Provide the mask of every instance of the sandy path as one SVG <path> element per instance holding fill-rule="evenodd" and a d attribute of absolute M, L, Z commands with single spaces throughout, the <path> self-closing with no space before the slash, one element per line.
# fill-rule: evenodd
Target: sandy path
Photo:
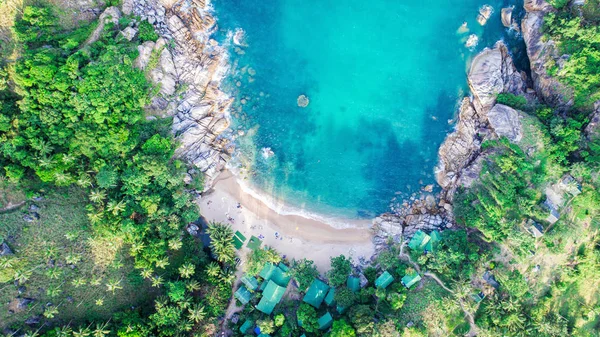
<path fill-rule="evenodd" d="M 341 229 L 335 228 L 323 222 L 295 215 L 281 215 L 250 194 L 245 192 L 231 172 L 225 171 L 218 177 L 214 188 L 202 196 L 198 201 L 202 215 L 209 221 L 216 221 L 231 224 L 234 230 L 239 230 L 249 239 L 252 235 L 259 236 L 264 236 L 263 243 L 274 248 L 289 259 L 297 259 L 306 258 L 314 261 L 319 270 L 324 273 L 329 267 L 330 257 L 342 254 L 351 257 L 357 262 L 359 257 L 369 258 L 373 255 L 374 247 L 372 242 L 371 221 L 365 220 L 341 220 L 352 228 Z M 233 221 L 227 219 L 232 217 Z"/>

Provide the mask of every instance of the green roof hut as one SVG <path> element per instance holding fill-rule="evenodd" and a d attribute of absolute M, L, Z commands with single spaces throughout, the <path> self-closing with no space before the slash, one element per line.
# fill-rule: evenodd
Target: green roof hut
<path fill-rule="evenodd" d="M 435 253 L 438 249 L 439 245 L 441 241 L 441 235 L 439 231 L 435 230 L 433 231 L 432 231 L 430 235 L 430 239 L 427 243 L 425 247 L 425 251 L 428 252 Z"/>
<path fill-rule="evenodd" d="M 386 270 L 384 273 L 377 278 L 375 282 L 375 286 L 378 288 L 384 289 L 388 287 L 394 280 L 393 276 L 388 272 Z"/>
<path fill-rule="evenodd" d="M 419 229 L 413 236 L 409 242 L 408 246 L 413 250 L 416 251 L 420 251 L 420 252 L 424 251 L 427 245 L 431 238 L 431 237 Z"/>
<path fill-rule="evenodd" d="M 421 276 L 417 273 L 413 273 L 415 274 L 407 275 L 406 275 L 402 278 L 401 283 L 407 288 L 409 288 L 421 280 Z"/>
<path fill-rule="evenodd" d="M 245 276 L 241 278 L 241 281 L 247 289 L 253 291 L 257 290 L 258 286 L 259 286 L 258 282 L 256 278 L 252 276 L 245 275 Z"/>
<path fill-rule="evenodd" d="M 239 300 L 243 305 L 247 304 L 250 300 L 252 296 L 251 292 L 244 286 L 242 285 L 234 294 L 235 298 Z"/>
<path fill-rule="evenodd" d="M 319 318 L 317 322 L 318 322 L 319 328 L 320 330 L 324 330 L 327 329 L 332 326 L 333 322 L 333 320 L 332 315 L 328 312 L 327 311 L 324 315 Z"/>
<path fill-rule="evenodd" d="M 318 279 L 314 279 L 306 294 L 303 299 L 304 302 L 309 304 L 318 309 L 322 303 L 325 298 L 330 287 L 325 283 Z"/>
<path fill-rule="evenodd" d="M 347 286 L 351 291 L 356 292 L 360 290 L 360 280 L 358 277 L 350 276 L 349 276 L 346 283 Z"/>
<path fill-rule="evenodd" d="M 282 287 L 278 285 L 274 282 L 270 280 L 265 288 L 263 292 L 263 296 L 260 301 L 256 307 L 258 310 L 268 315 L 271 314 L 275 306 L 279 303 L 285 292 L 286 288 Z"/>
<path fill-rule="evenodd" d="M 254 322 L 248 319 L 242 324 L 242 325 L 239 330 L 242 334 L 246 334 L 246 332 L 254 326 Z"/>
<path fill-rule="evenodd" d="M 335 298 L 335 288 L 331 287 L 329 291 L 326 296 L 324 302 L 325 300 L 326 305 L 330 306 L 334 304 Z"/>

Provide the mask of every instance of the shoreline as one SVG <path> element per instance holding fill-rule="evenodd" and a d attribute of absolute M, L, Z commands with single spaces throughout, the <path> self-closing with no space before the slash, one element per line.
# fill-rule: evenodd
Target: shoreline
<path fill-rule="evenodd" d="M 252 236 L 263 236 L 263 245 L 270 246 L 289 259 L 299 259 L 306 258 L 314 261 L 319 271 L 323 272 L 329 269 L 330 263 L 330 258 L 342 254 L 352 258 L 358 264 L 360 257 L 369 260 L 375 251 L 371 220 L 336 219 L 338 222 L 347 224 L 347 228 L 337 228 L 324 221 L 295 214 L 281 214 L 267 204 L 245 189 L 234 174 L 226 169 L 216 178 L 212 188 L 206 192 L 197 200 L 202 216 L 209 221 L 215 221 L 230 224 L 235 231 L 240 231 L 248 239 Z"/>

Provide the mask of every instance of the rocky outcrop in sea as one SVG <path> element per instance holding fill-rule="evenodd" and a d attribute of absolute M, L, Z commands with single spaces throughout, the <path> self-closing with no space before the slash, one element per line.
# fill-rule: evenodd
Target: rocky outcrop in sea
<path fill-rule="evenodd" d="M 229 113 L 233 99 L 219 89 L 228 69 L 228 55 L 226 49 L 211 38 L 216 29 L 216 22 L 206 0 L 124 0 L 122 9 L 125 14 L 134 14 L 154 25 L 160 37 L 156 42 L 147 41 L 138 48 L 140 56 L 136 61 L 136 66 L 147 71 L 153 82 L 160 85 L 160 90 L 148 109 L 150 113 L 160 117 L 173 117 L 172 130 L 179 144 L 176 154 L 204 173 L 205 189 L 210 188 L 214 179 L 229 159 L 233 149 L 233 145 L 225 133 L 230 124 Z"/>
<path fill-rule="evenodd" d="M 468 82 L 472 96 L 464 98 L 461 104 L 455 131 L 448 135 L 439 150 L 439 162 L 435 171 L 436 180 L 443 190 L 437 195 L 426 193 L 412 198 L 392 214 L 385 214 L 374 220 L 376 246 L 383 246 L 391 238 L 398 240 L 410 238 L 418 230 L 429 232 L 436 229 L 441 230 L 453 227 L 454 220 L 452 210 L 452 204 L 455 191 L 459 187 L 470 187 L 477 180 L 484 161 L 490 154 L 490 150 L 483 151 L 480 146 L 484 141 L 506 137 L 513 142 L 519 142 L 523 136 L 523 128 L 521 124 L 522 113 L 510 107 L 496 103 L 496 96 L 501 93 L 511 93 L 517 95 L 527 95 L 526 75 L 517 70 L 505 44 L 501 40 L 492 48 L 485 49 L 473 59 L 468 75 Z"/>

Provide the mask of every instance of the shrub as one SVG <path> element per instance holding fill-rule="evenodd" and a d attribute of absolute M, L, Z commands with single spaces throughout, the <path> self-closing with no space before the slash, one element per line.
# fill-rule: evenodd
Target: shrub
<path fill-rule="evenodd" d="M 151 41 L 156 41 L 159 37 L 157 33 L 155 31 L 154 26 L 147 21 L 141 21 L 138 28 L 139 32 L 139 37 L 142 42 Z"/>
<path fill-rule="evenodd" d="M 510 93 L 502 93 L 497 95 L 497 103 L 506 105 L 518 110 L 522 110 L 526 107 L 527 103 L 527 102 L 526 98 L 522 96 L 518 96 Z"/>

